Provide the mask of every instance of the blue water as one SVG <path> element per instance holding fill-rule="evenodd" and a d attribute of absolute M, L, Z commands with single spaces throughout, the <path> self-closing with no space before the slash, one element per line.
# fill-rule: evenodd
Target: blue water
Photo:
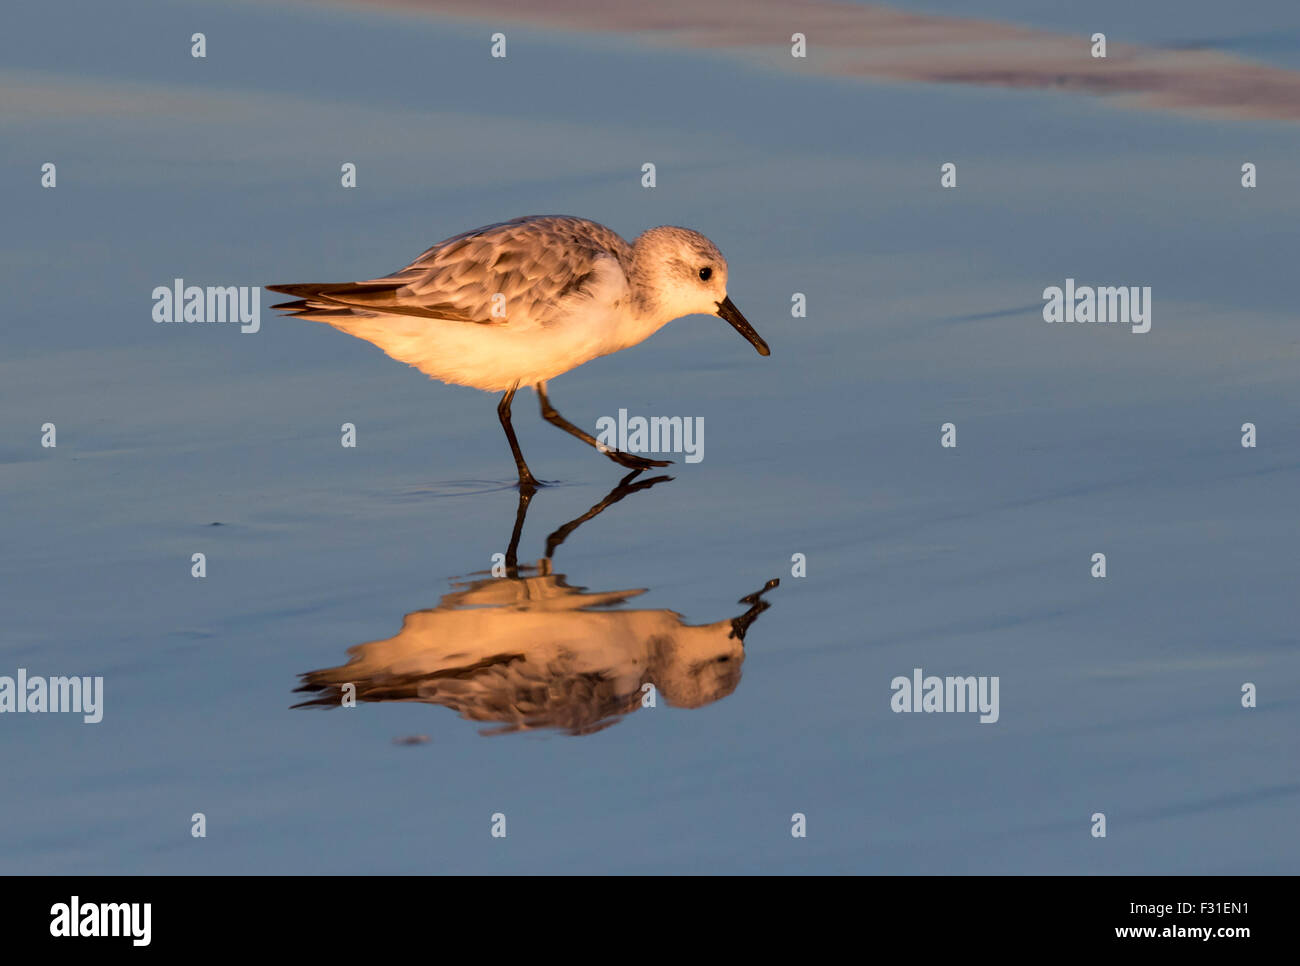
<path fill-rule="evenodd" d="M 1065 94 L 821 79 L 613 38 L 510 29 L 510 57 L 487 57 L 487 26 L 327 7 L 68 1 L 10 11 L 0 45 L 4 321 L 0 374 L 0 673 L 103 675 L 104 721 L 88 726 L 76 715 L 0 715 L 0 871 L 22 873 L 693 872 L 1294 873 L 1300 860 L 1296 608 L 1297 337 L 1293 277 L 1298 132 L 1294 126 L 1135 112 Z M 734 691 L 698 708 L 638 708 L 593 735 L 546 728 L 488 738 L 450 709 L 420 702 L 362 701 L 356 709 L 293 710 L 302 674 L 344 664 L 353 645 L 387 639 L 506 550 L 518 510 L 511 462 L 488 395 L 434 383 L 342 333 L 262 312 L 261 332 L 151 321 L 153 287 L 357 279 L 393 271 L 434 241 L 478 224 L 539 211 L 588 215 L 631 237 L 650 224 L 685 224 L 707 233 L 730 258 L 730 294 L 774 349 L 765 360 L 718 319 L 693 317 L 551 384 L 558 410 L 587 429 L 616 412 L 704 418 L 705 459 L 669 468 L 673 480 L 627 496 L 575 530 L 555 552 L 552 571 L 588 593 L 645 590 L 614 609 L 666 611 L 695 626 L 740 616 L 744 597 L 780 577 L 746 635 L 743 674 Z M 518 544 L 521 563 L 543 558 L 547 535 L 601 501 L 620 469 L 541 421 L 527 392 L 515 402 L 515 424 L 534 473 L 560 483 L 536 494 Z M 1295 10 L 1270 3 L 1271 33 L 1232 6 L 1156 4 L 1168 15 L 1133 18 L 1134 40 L 1201 43 L 1297 68 Z M 1066 279 L 1153 287 L 1153 331 L 1044 324 L 1040 294 Z M 890 681 L 915 669 L 1000 677 L 1001 716 L 892 713 Z M 1008 1 L 958 12 L 1070 30 Z M 959 188 L 938 188 L 941 162 L 959 164 Z M 193 31 L 208 33 L 207 60 L 188 56 Z M 342 162 L 358 164 L 358 188 L 338 187 Z M 1258 164 L 1259 188 L 1239 187 L 1242 162 Z M 38 187 L 44 161 L 58 163 L 58 188 Z M 658 188 L 639 186 L 643 162 L 658 164 Z M 942 423 L 957 424 L 957 449 L 939 447 Z M 1258 425 L 1259 446 L 1240 447 L 1242 423 Z M 1093 553 L 1107 554 L 1108 577 L 1089 576 Z M 1240 707 L 1244 682 L 1258 686 L 1258 708 Z M 1107 838 L 1089 835 L 1094 811 L 1107 814 Z M 807 295 L 808 317 L 790 317 L 793 292 Z M 189 576 L 194 552 L 207 554 L 207 578 Z M 339 446 L 343 422 L 357 426 L 357 448 Z M 57 425 L 57 448 L 39 446 L 43 423 Z M 791 837 L 792 814 L 807 816 L 807 838 Z"/>

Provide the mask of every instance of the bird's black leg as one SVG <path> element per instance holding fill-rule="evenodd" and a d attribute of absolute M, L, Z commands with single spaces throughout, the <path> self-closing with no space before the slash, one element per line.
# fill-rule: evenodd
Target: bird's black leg
<path fill-rule="evenodd" d="M 512 533 L 508 546 L 505 559 L 506 576 L 511 579 L 519 578 L 518 565 L 518 546 L 530 503 L 536 491 L 534 487 L 520 484 L 516 516 Z"/>
<path fill-rule="evenodd" d="M 566 420 L 551 405 L 545 390 L 545 382 L 540 382 L 535 387 L 539 399 L 543 418 L 547 421 L 579 439 L 601 452 L 613 461 L 627 468 L 639 470 L 670 465 L 672 461 L 654 460 L 637 456 L 604 446 L 588 433 Z"/>
<path fill-rule="evenodd" d="M 517 389 L 517 384 L 506 391 L 497 408 L 499 419 L 509 442 L 517 468 L 520 488 L 534 489 L 540 485 L 531 473 L 524 459 L 511 423 L 511 403 Z"/>
<path fill-rule="evenodd" d="M 552 558 L 556 550 L 577 527 L 598 515 L 613 504 L 618 502 L 631 493 L 650 488 L 660 483 L 672 480 L 670 476 L 659 476 L 644 480 L 636 479 L 642 471 L 638 469 L 625 476 L 616 487 L 607 494 L 602 500 L 580 516 L 563 525 L 548 536 L 546 543 L 545 559 Z"/>

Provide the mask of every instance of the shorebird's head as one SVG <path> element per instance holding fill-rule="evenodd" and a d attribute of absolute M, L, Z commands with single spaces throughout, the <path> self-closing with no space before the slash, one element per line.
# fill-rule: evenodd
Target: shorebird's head
<path fill-rule="evenodd" d="M 779 579 L 772 579 L 760 590 L 744 597 L 738 602 L 750 605 L 739 617 L 704 625 L 682 625 L 673 634 L 656 636 L 650 639 L 651 660 L 650 667 L 655 683 L 671 706 L 694 708 L 716 701 L 732 693 L 738 685 L 745 656 L 744 640 L 749 627 L 771 604 L 762 596 L 779 584 Z"/>
<path fill-rule="evenodd" d="M 633 248 L 633 273 L 641 298 L 646 301 L 652 313 L 665 321 L 693 314 L 715 315 L 725 320 L 750 342 L 761 355 L 768 356 L 771 350 L 727 296 L 727 261 L 711 241 L 697 232 L 679 227 L 662 226 L 647 230 L 636 239 Z"/>
<path fill-rule="evenodd" d="M 732 693 L 740 682 L 745 655 L 743 642 L 731 633 L 730 621 L 722 621 L 710 625 L 681 627 L 673 637 L 658 637 L 651 640 L 652 653 L 651 672 L 654 681 L 667 703 L 674 707 L 697 708 L 716 701 Z"/>

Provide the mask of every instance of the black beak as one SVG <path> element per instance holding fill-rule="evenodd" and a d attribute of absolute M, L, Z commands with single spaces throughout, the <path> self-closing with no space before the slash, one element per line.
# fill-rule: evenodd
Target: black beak
<path fill-rule="evenodd" d="M 750 625 L 756 620 L 759 615 L 771 606 L 770 602 L 763 599 L 762 595 L 779 585 L 779 578 L 773 578 L 767 582 L 763 589 L 739 599 L 739 603 L 745 603 L 751 605 L 745 613 L 731 621 L 732 630 L 728 638 L 736 638 L 740 640 L 743 648 L 746 633 Z"/>
<path fill-rule="evenodd" d="M 754 346 L 760 355 L 765 356 L 770 355 L 770 350 L 767 344 L 752 327 L 728 296 L 722 301 L 717 304 L 717 315 L 729 323 Z"/>

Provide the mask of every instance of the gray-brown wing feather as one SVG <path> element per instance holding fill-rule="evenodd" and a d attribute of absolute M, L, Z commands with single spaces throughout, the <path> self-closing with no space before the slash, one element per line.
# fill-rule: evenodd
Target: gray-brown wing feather
<path fill-rule="evenodd" d="M 614 257 L 626 273 L 630 262 L 630 246 L 614 232 L 590 220 L 567 216 L 529 216 L 464 232 L 430 247 L 408 266 L 384 278 L 350 283 L 308 283 L 267 287 L 301 299 L 274 307 L 323 318 L 338 313 L 361 315 L 391 314 L 487 324 L 504 324 L 513 317 L 544 325 L 556 312 L 561 302 L 595 279 L 600 258 Z M 495 295 L 505 296 L 505 318 L 493 312 Z"/>
<path fill-rule="evenodd" d="M 580 671 L 564 658 L 540 665 L 521 653 L 498 654 L 466 665 L 424 673 L 387 673 L 367 677 L 346 666 L 304 674 L 297 692 L 314 692 L 315 696 L 292 707 L 336 707 L 340 704 L 344 680 L 355 687 L 355 697 L 362 701 L 419 701 L 449 707 L 468 720 L 500 723 L 503 727 L 490 733 L 501 733 L 536 728 L 557 728 L 574 735 L 589 734 L 606 728 L 640 705 L 642 694 L 639 683 L 631 687 L 614 672 Z"/>

